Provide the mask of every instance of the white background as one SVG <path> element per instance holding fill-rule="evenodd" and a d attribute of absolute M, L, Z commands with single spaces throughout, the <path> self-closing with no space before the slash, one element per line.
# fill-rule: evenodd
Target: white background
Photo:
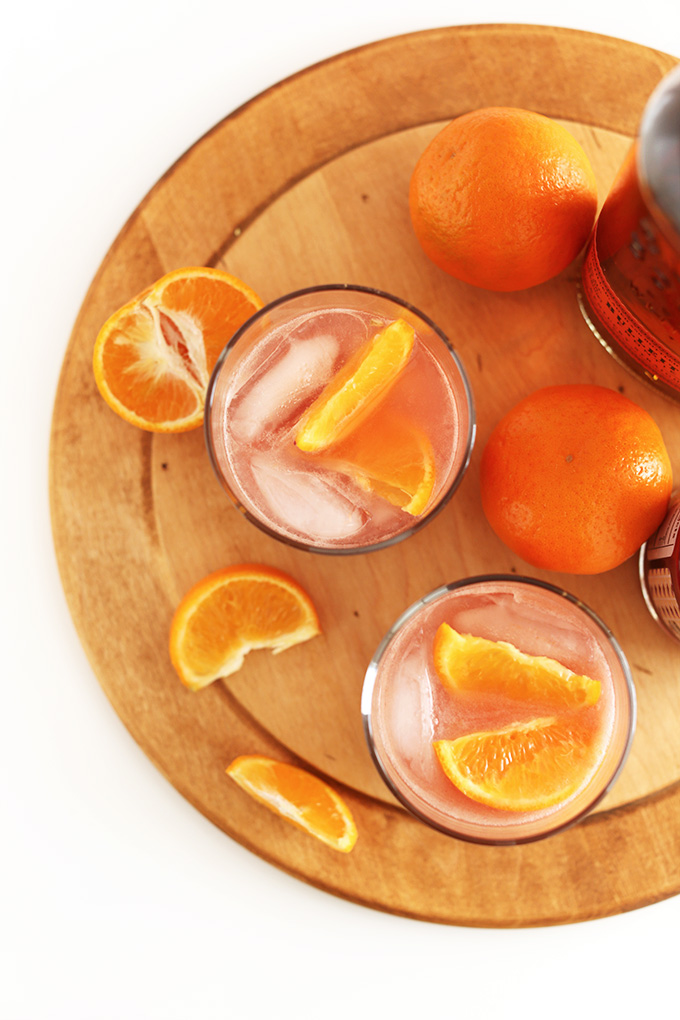
<path fill-rule="evenodd" d="M 428 0 L 399 5 L 392 0 L 250 0 L 233 4 L 230 0 L 122 0 L 106 5 L 77 0 L 33 0 L 4 14 L 1 64 L 3 113 L 1 283 L 2 409 L 2 735 L 0 739 L 2 806 L 0 936 L 0 1015 L 7 1020 L 162 1020 L 409 1016 L 481 1017 L 584 1017 L 678 1017 L 677 966 L 680 897 L 618 917 L 559 928 L 511 931 L 460 929 L 411 921 L 357 907 L 286 876 L 228 839 L 185 802 L 151 765 L 111 709 L 82 651 L 63 597 L 51 542 L 47 479 L 50 419 L 58 375 L 71 328 L 91 278 L 122 224 L 155 181 L 199 136 L 234 108 L 284 77 L 328 56 L 387 36 L 449 24 L 508 22 L 563 25 L 625 38 L 680 56 L 680 14 L 676 0 L 611 5 L 581 0 L 558 6 L 535 0 L 478 0 L 474 6 Z"/>

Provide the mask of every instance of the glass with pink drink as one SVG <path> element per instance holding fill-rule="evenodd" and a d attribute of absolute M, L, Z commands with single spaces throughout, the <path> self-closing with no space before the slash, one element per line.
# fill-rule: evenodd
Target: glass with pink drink
<path fill-rule="evenodd" d="M 240 328 L 222 353 L 210 380 L 205 413 L 206 444 L 218 479 L 243 514 L 269 535 L 302 549 L 326 553 L 358 553 L 382 548 L 413 534 L 441 510 L 457 488 L 469 463 L 475 432 L 474 402 L 463 365 L 446 336 L 427 316 L 405 302 L 382 292 L 360 286 L 332 285 L 297 291 L 267 305 Z"/>
<path fill-rule="evenodd" d="M 411 606 L 385 636 L 367 670 L 362 695 L 362 711 L 369 747 L 380 774 L 394 795 L 418 818 L 446 834 L 475 842 L 499 845 L 523 843 L 553 834 L 583 817 L 599 803 L 621 771 L 631 744 L 635 722 L 635 694 L 630 668 L 617 641 L 596 614 L 573 596 L 544 582 L 525 577 L 494 575 L 463 580 L 438 588 Z"/>

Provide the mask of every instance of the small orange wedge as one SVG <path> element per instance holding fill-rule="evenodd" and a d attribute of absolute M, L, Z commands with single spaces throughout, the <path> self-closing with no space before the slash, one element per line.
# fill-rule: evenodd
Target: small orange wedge
<path fill-rule="evenodd" d="M 430 501 L 435 481 L 435 463 L 433 450 L 427 435 L 409 421 L 393 411 L 381 407 L 326 452 L 336 469 L 353 478 L 362 489 L 374 493 L 415 516 L 422 514 Z"/>
<path fill-rule="evenodd" d="M 349 808 L 343 800 L 331 787 L 314 775 L 301 768 L 260 755 L 244 755 L 235 759 L 226 770 L 227 774 L 252 797 L 286 820 L 339 852 L 349 853 L 356 843 L 357 829 Z"/>
<path fill-rule="evenodd" d="M 357 352 L 338 372 L 303 416 L 298 426 L 295 441 L 299 449 L 305 452 L 315 453 L 325 450 L 359 424 L 386 394 L 397 379 L 410 358 L 415 339 L 414 329 L 402 318 L 387 326 Z"/>
<path fill-rule="evenodd" d="M 587 729 L 572 718 L 539 718 L 523 723 L 517 723 L 496 731 L 477 732 L 451 740 L 438 740 L 432 744 L 447 778 L 465 795 L 476 801 L 501 810 L 526 812 L 544 809 L 564 801 L 582 787 L 595 768 L 596 758 Z"/>
<path fill-rule="evenodd" d="M 434 663 L 438 676 L 446 688 L 453 691 L 481 691 L 497 693 L 520 700 L 541 702 L 566 708 L 588 707 L 599 700 L 601 683 L 586 676 L 577 674 L 555 660 L 544 656 L 531 656 L 520 651 L 509 642 L 491 640 L 467 634 L 461 634 L 446 623 L 442 623 L 436 633 L 433 647 Z"/>
<path fill-rule="evenodd" d="M 293 578 L 274 568 L 259 564 L 242 564 L 223 569 L 209 575 L 189 590 L 175 612 L 170 629 L 170 658 L 182 682 L 192 690 L 198 690 L 218 679 L 227 677 L 240 669 L 248 652 L 255 649 L 271 649 L 275 655 L 320 633 L 318 616 L 309 596 Z"/>
<path fill-rule="evenodd" d="M 187 267 L 167 274 L 115 312 L 103 325 L 96 339 L 93 358 L 95 381 L 104 400 L 123 419 L 145 430 L 160 432 L 182 432 L 201 426 L 208 382 L 218 356 L 238 328 L 262 305 L 262 300 L 244 283 L 227 272 L 207 267 Z"/>

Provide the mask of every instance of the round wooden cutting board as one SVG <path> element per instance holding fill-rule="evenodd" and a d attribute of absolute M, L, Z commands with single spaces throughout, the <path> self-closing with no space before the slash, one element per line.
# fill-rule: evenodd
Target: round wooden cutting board
<path fill-rule="evenodd" d="M 479 456 L 492 426 L 507 409 L 531 390 L 551 383 L 589 381 L 620 389 L 651 412 L 662 430 L 680 478 L 680 410 L 620 368 L 595 342 L 576 307 L 577 262 L 552 282 L 525 292 L 499 295 L 457 283 L 428 262 L 412 236 L 407 205 L 408 178 L 423 147 L 445 122 L 474 107 L 509 105 L 530 108 L 563 122 L 582 142 L 594 166 L 603 199 L 635 131 L 645 100 L 675 59 L 619 40 L 573 31 L 527 26 L 474 26 L 438 29 L 382 41 L 336 57 L 286 80 L 227 117 L 180 159 L 145 198 L 117 237 L 89 290 L 66 353 L 53 416 L 50 485 L 55 546 L 71 612 L 94 671 L 124 724 L 179 792 L 234 839 L 299 878 L 360 904 L 430 921 L 481 926 L 529 926 L 576 921 L 629 910 L 679 892 L 680 883 L 680 646 L 654 625 L 642 602 L 634 559 L 604 576 L 574 577 L 531 570 L 497 541 L 482 515 L 478 486 Z M 450 505 L 412 539 L 379 553 L 338 558 L 302 553 L 264 536 L 232 507 L 213 476 L 200 432 L 154 437 L 119 420 L 97 395 L 90 355 L 98 328 L 110 313 L 157 278 L 176 267 L 205 264 L 223 267 L 248 282 L 265 301 L 313 283 L 350 282 L 386 289 L 418 306 L 448 333 L 467 367 L 477 404 L 478 436 L 469 471 Z M 462 843 L 430 830 L 397 805 L 373 769 L 360 724 L 360 694 L 365 667 L 388 626 L 415 599 L 444 582 L 483 572 L 531 573 L 568 589 L 596 610 L 619 638 L 632 665 L 639 701 L 638 731 L 623 775 L 598 812 L 566 832 L 538 844 L 495 848 Z M 174 608 L 189 586 L 215 568 L 242 561 L 263 561 L 290 572 L 308 589 L 319 609 L 324 634 L 279 656 L 255 652 L 231 681 L 192 694 L 179 683 L 169 660 L 166 638 Z M 359 839 L 351 855 L 337 854 L 250 800 L 224 773 L 238 754 L 257 752 L 300 763 L 331 780 L 347 799 L 358 823 Z"/>

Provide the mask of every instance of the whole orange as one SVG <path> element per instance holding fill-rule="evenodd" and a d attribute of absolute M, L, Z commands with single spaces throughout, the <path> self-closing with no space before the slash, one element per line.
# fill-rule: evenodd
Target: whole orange
<path fill-rule="evenodd" d="M 666 511 L 672 487 L 672 469 L 660 430 L 648 412 L 618 392 L 596 385 L 563 385 L 541 388 L 519 402 L 498 422 L 484 449 L 481 462 L 481 493 L 483 509 L 492 528 L 504 543 L 527 562 L 539 568 L 577 574 L 593 574 L 612 569 L 630 557 L 660 524 Z"/>
<path fill-rule="evenodd" d="M 596 182 L 591 165 L 582 147 L 565 128 L 543 115 L 522 109 L 495 107 L 473 111 L 456 118 L 437 135 L 421 155 L 411 178 L 409 201 L 411 217 L 416 236 L 428 257 L 449 274 L 475 286 L 498 291 L 512 291 L 532 287 L 556 276 L 574 259 L 590 236 L 597 208 Z"/>

